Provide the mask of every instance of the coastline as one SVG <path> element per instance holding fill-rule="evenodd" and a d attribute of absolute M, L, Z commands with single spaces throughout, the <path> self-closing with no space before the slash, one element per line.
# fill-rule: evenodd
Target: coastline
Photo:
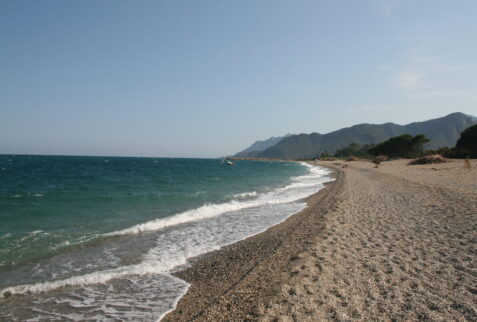
<path fill-rule="evenodd" d="M 474 321 L 477 314 L 477 266 L 476 260 L 477 202 L 477 160 L 472 160 L 472 169 L 466 169 L 462 160 L 454 160 L 448 163 L 412 166 L 406 166 L 407 160 L 383 162 L 377 170 L 372 163 L 361 161 L 347 162 L 348 168 L 340 169 L 341 162 L 319 162 L 315 164 L 336 169 L 336 180 L 309 198 L 307 208 L 268 230 L 197 259 L 191 267 L 174 275 L 192 284 L 190 289 L 180 300 L 175 310 L 166 315 L 162 321 L 219 320 L 251 320 L 274 321 L 305 320 L 440 320 Z"/>
<path fill-rule="evenodd" d="M 164 316 L 160 321 L 195 320 L 218 320 L 257 319 L 256 311 L 258 307 L 263 306 L 278 292 L 278 288 L 289 278 L 288 272 L 297 260 L 297 255 L 313 243 L 313 239 L 323 237 L 321 233 L 325 228 L 325 222 L 323 218 L 334 202 L 343 184 L 343 172 L 327 165 L 320 165 L 333 171 L 330 175 L 335 181 L 325 183 L 325 187 L 305 199 L 307 206 L 304 210 L 292 215 L 282 222 L 269 228 L 265 231 L 224 247 L 219 250 L 205 254 L 191 260 L 191 267 L 173 274 L 191 285 L 187 292 L 179 301 L 175 309 Z"/>
<path fill-rule="evenodd" d="M 32 269 L 16 270 L 2 276 L 8 284 L 2 290 L 0 320 L 10 318 L 25 319 L 40 318 L 56 314 L 65 318 L 96 318 L 104 314 L 109 318 L 142 319 L 142 317 L 156 319 L 172 308 L 188 287 L 187 283 L 170 275 L 170 269 L 187 266 L 187 259 L 204 254 L 263 231 L 285 220 L 291 215 L 306 207 L 305 198 L 323 187 L 324 182 L 329 181 L 329 171 L 303 164 L 256 164 L 246 164 L 236 169 L 224 167 L 214 160 L 209 160 L 210 164 L 234 180 L 230 190 L 219 189 L 224 197 L 224 203 L 206 204 L 177 215 L 173 219 L 183 225 L 176 225 L 154 232 L 158 224 L 165 224 L 168 220 L 156 219 L 103 235 L 105 237 L 83 247 L 72 248 L 60 256 L 45 260 L 49 267 L 39 265 Z M 48 279 L 48 274 L 54 275 L 56 267 L 62 268 L 65 261 L 69 266 L 70 258 L 80 268 L 85 268 L 85 274 L 75 274 L 74 265 L 71 270 L 64 270 L 66 277 Z M 111 262 L 111 268 L 95 269 L 94 264 L 106 258 L 110 250 L 118 251 L 120 262 Z M 15 283 L 14 272 L 32 277 L 33 282 Z M 242 174 L 239 179 L 232 171 Z M 36 272 L 45 272 L 46 278 Z M 148 164 L 158 167 L 149 160 Z M 226 216 L 216 216 L 226 212 Z"/>

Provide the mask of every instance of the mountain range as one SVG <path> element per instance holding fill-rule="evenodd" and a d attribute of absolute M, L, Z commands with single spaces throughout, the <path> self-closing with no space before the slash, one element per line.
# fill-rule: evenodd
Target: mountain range
<path fill-rule="evenodd" d="M 246 157 L 249 153 L 254 152 L 263 151 L 275 145 L 281 141 L 281 140 L 290 136 L 292 136 L 292 134 L 287 134 L 287 135 L 279 137 L 272 137 L 266 140 L 261 141 L 257 141 L 247 148 L 236 154 L 234 157 Z"/>
<path fill-rule="evenodd" d="M 423 134 L 431 140 L 426 146 L 427 149 L 436 149 L 445 146 L 451 147 L 455 145 L 461 133 L 464 129 L 477 123 L 476 117 L 457 112 L 443 117 L 421 122 L 416 122 L 405 125 L 399 125 L 394 123 L 376 124 L 360 124 L 345 128 L 325 134 L 314 133 L 306 134 L 289 135 L 282 137 L 273 137 L 264 141 L 257 141 L 246 149 L 234 155 L 234 157 L 247 158 L 269 158 L 288 159 L 313 158 L 318 156 L 323 152 L 334 154 L 336 150 L 345 147 L 354 142 L 361 145 L 366 144 L 374 144 L 385 141 L 391 137 L 404 134 L 410 134 L 412 135 Z"/>

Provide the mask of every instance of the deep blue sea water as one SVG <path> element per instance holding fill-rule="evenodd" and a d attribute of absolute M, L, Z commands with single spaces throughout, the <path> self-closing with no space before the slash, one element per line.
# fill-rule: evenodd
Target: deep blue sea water
<path fill-rule="evenodd" d="M 0 319 L 46 318 L 51 320 L 72 319 L 100 319 L 104 317 L 131 320 L 156 320 L 172 308 L 180 297 L 188 289 L 188 284 L 169 274 L 175 270 L 186 265 L 189 258 L 214 250 L 262 231 L 304 208 L 303 198 L 317 191 L 329 180 L 327 170 L 295 162 L 238 161 L 235 165 L 228 165 L 216 159 L 128 158 L 118 157 L 21 156 L 0 155 L 0 292 L 10 296 L 0 300 Z"/>

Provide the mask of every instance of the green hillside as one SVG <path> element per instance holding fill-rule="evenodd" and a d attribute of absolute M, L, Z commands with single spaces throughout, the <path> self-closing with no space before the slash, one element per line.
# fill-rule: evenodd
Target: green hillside
<path fill-rule="evenodd" d="M 291 159 L 308 158 L 316 157 L 325 151 L 332 154 L 338 149 L 345 147 L 354 142 L 361 145 L 366 144 L 375 144 L 386 140 L 394 136 L 405 134 L 417 135 L 422 133 L 432 141 L 425 146 L 429 149 L 435 149 L 445 146 L 454 146 L 460 135 L 464 129 L 477 123 L 476 118 L 460 113 L 453 113 L 444 117 L 421 122 L 417 122 L 405 125 L 398 125 L 393 123 L 377 124 L 361 124 L 324 134 L 317 133 L 293 135 L 283 139 L 275 145 L 262 151 L 255 151 L 245 154 L 246 157 Z"/>

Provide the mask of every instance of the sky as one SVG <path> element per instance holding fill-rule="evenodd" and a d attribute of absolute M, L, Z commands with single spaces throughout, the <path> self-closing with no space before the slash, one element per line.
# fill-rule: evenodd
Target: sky
<path fill-rule="evenodd" d="M 0 154 L 41 154 L 176 157 L 217 157 L 238 152 L 256 141 L 292 133 L 326 133 L 356 124 L 393 122 L 401 124 L 441 117 L 456 111 L 477 116 L 477 0 L 446 1 L 436 0 L 336 0 L 330 1 L 250 0 L 179 0 L 130 1 L 118 0 L 41 0 L 0 0 Z"/>

